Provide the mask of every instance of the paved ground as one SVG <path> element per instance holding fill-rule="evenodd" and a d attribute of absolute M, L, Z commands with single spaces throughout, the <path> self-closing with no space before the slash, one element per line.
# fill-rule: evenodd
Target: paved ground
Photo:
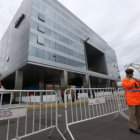
<path fill-rule="evenodd" d="M 70 128 L 76 140 L 122 140 L 140 140 L 140 135 L 136 135 L 129 132 L 128 127 L 128 121 L 121 116 L 121 115 L 115 120 L 113 119 L 115 115 L 116 114 L 112 114 L 112 115 L 107 116 L 92 120 L 88 121 L 73 125 Z M 48 139 L 48 137 L 50 130 L 43 132 L 30 137 L 23 139 L 26 140 L 44 140 Z M 61 114 L 61 117 L 59 117 L 58 124 L 61 131 L 64 132 L 65 128 L 64 121 L 65 123 L 64 111 L 64 107 L 59 107 L 59 114 Z M 5 140 L 5 136 L 7 121 L 0 121 L 0 140 Z M 32 127 L 32 114 L 33 110 L 31 108 L 28 113 L 28 120 L 29 124 L 28 125 L 28 132 L 31 132 L 32 130 L 31 125 Z M 10 133 L 10 137 L 14 136 L 16 129 L 16 120 L 12 120 L 11 122 Z M 24 133 L 24 129 L 23 127 L 25 124 L 25 118 L 21 118 L 19 122 L 20 122 L 19 130 L 19 134 L 20 134 Z M 35 122 L 35 130 L 38 130 L 39 126 L 38 127 L 39 122 L 39 118 L 38 120 L 39 114 L 39 109 L 36 109 L 35 117 L 36 115 Z M 51 140 L 62 140 L 62 139 L 58 132 L 55 130 L 52 135 Z M 51 121 L 50 109 L 48 109 L 48 118 L 47 120 L 49 126 L 51 123 Z M 45 118 L 42 117 L 42 123 L 41 121 L 42 127 L 44 127 L 45 122 Z M 66 138 L 67 140 L 71 140 L 69 135 L 70 134 L 66 133 Z M 53 124 L 55 123 L 55 119 L 53 118 L 52 122 Z M 42 110 L 42 116 L 44 115 L 45 111 Z"/>
<path fill-rule="evenodd" d="M 92 139 L 99 140 L 140 140 L 140 135 L 136 135 L 129 132 L 128 129 L 128 121 L 122 117 L 121 116 L 117 119 L 115 120 L 113 119 L 114 115 L 115 114 L 93 120 L 87 121 L 82 123 L 71 126 L 70 129 L 72 132 L 76 140 L 94 140 Z M 35 136 L 24 139 L 25 140 L 43 140 L 47 139 L 48 133 L 44 132 L 40 134 L 38 134 Z M 53 135 L 51 139 L 54 140 L 62 140 L 62 139 L 57 132 L 58 131 L 54 131 Z M 71 140 L 68 134 L 66 134 L 66 136 L 67 140 Z M 61 123 L 61 121 L 58 122 Z"/>

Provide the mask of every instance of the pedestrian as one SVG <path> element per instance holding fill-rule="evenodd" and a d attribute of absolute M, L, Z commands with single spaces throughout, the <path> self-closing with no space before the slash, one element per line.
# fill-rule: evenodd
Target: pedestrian
<path fill-rule="evenodd" d="M 34 95 L 34 93 L 32 93 L 31 92 L 30 97 L 33 97 Z"/>
<path fill-rule="evenodd" d="M 89 89 L 88 92 L 88 98 L 91 98 L 91 95 Z"/>
<path fill-rule="evenodd" d="M 125 94 L 127 103 L 129 110 L 130 121 L 129 122 L 129 128 L 130 132 L 137 134 L 140 134 L 140 106 L 140 80 L 133 77 L 133 74 L 134 70 L 132 69 L 129 69 L 125 70 L 126 74 L 126 78 L 122 80 L 123 87 L 125 91 Z M 138 130 L 137 128 L 138 125 Z"/>
<path fill-rule="evenodd" d="M 72 89 L 71 92 L 72 103 L 73 102 L 75 101 L 75 93 Z"/>
<path fill-rule="evenodd" d="M 64 92 L 61 92 L 62 103 L 63 102 L 64 104 Z"/>
<path fill-rule="evenodd" d="M 92 92 L 93 98 L 95 98 L 95 93 L 93 89 Z"/>
<path fill-rule="evenodd" d="M 78 100 L 78 96 L 79 90 L 76 90 L 76 100 Z"/>

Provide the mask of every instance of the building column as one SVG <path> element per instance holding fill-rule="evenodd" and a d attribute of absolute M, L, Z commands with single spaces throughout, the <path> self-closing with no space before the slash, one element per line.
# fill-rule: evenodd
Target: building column
<path fill-rule="evenodd" d="M 23 88 L 23 72 L 21 70 L 17 70 L 15 74 L 15 90 L 22 90 Z M 12 96 L 11 99 L 12 97 L 12 101 L 13 103 L 17 103 L 22 99 L 19 99 L 20 95 L 19 96 L 19 92 L 17 93 L 15 93 L 10 96 Z"/>
<path fill-rule="evenodd" d="M 44 90 L 45 86 L 44 82 L 44 78 L 41 78 L 39 82 L 39 90 Z M 41 91 L 40 98 L 41 103 L 43 103 L 43 93 Z"/>
<path fill-rule="evenodd" d="M 44 81 L 44 79 L 41 79 L 39 82 L 39 90 L 44 90 L 45 86 Z"/>
<path fill-rule="evenodd" d="M 15 89 L 18 90 L 22 90 L 23 86 L 23 72 L 21 70 L 17 70 L 15 76 Z"/>
<path fill-rule="evenodd" d="M 68 81 L 68 72 L 64 70 L 64 71 L 61 72 L 60 79 L 61 91 L 63 92 L 67 89 Z"/>
<path fill-rule="evenodd" d="M 86 76 L 85 74 L 82 78 L 83 82 L 83 87 L 86 88 L 90 88 L 90 84 L 89 81 L 90 83 L 89 75 L 86 74 Z"/>
<path fill-rule="evenodd" d="M 111 83 L 109 79 L 107 79 L 106 82 L 106 87 L 111 87 Z"/>
<path fill-rule="evenodd" d="M 116 88 L 117 86 L 116 81 L 112 80 L 110 81 L 111 85 L 112 88 Z"/>
<path fill-rule="evenodd" d="M 113 87 L 116 88 L 117 88 L 117 83 L 114 79 L 112 82 Z"/>

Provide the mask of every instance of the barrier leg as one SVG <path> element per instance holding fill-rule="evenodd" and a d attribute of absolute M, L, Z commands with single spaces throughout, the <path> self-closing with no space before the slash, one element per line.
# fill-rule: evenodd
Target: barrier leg
<path fill-rule="evenodd" d="M 117 113 L 116 114 L 114 118 L 114 120 L 118 118 L 119 118 L 119 114 L 123 116 L 123 117 L 129 121 L 129 116 L 127 115 L 122 111 L 121 111 Z"/>
<path fill-rule="evenodd" d="M 66 140 L 66 139 L 59 129 L 58 128 L 57 126 L 57 130 L 63 139 Z"/>
<path fill-rule="evenodd" d="M 116 114 L 114 118 L 115 119 L 119 117 L 119 114 L 123 116 L 123 117 L 129 121 L 129 116 L 124 113 L 122 107 L 122 103 L 120 98 L 121 98 L 119 94 L 120 91 L 118 89 L 118 96 L 117 100 L 118 104 L 118 110 L 119 110 Z M 124 103 L 123 102 L 123 104 L 124 104 Z"/>
<path fill-rule="evenodd" d="M 118 118 L 119 118 L 119 113 L 118 111 L 115 115 L 114 120 Z"/>
<path fill-rule="evenodd" d="M 58 116 L 59 118 L 58 111 L 58 107 L 57 96 L 57 92 L 56 95 L 56 128 L 58 132 L 63 139 L 63 140 L 67 140 L 66 139 L 62 133 L 61 132 L 59 128 L 58 127 Z M 53 129 L 50 134 L 49 136 L 51 136 L 51 135 L 54 130 L 55 129 Z"/>
<path fill-rule="evenodd" d="M 21 139 L 17 137 L 18 138 L 11 139 L 14 140 L 21 140 Z"/>
<path fill-rule="evenodd" d="M 64 132 L 64 137 L 66 133 L 68 130 L 68 134 L 69 133 L 72 140 L 74 140 L 74 138 L 69 128 L 67 127 Z"/>
<path fill-rule="evenodd" d="M 48 137 L 49 138 L 51 138 L 51 136 L 54 130 L 54 128 L 53 128 L 50 133 Z"/>
<path fill-rule="evenodd" d="M 120 113 L 123 117 L 129 121 L 129 116 L 127 115 L 122 111 Z"/>
<path fill-rule="evenodd" d="M 72 134 L 68 126 L 65 130 L 64 135 L 65 136 L 67 130 L 72 140 L 76 140 L 75 139 Z"/>

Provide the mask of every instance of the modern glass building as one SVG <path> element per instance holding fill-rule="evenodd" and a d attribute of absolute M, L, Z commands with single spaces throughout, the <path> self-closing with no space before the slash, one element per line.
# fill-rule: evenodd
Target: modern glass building
<path fill-rule="evenodd" d="M 68 86 L 87 87 L 106 87 L 115 86 L 116 82 L 120 80 L 120 78 L 116 56 L 115 51 L 99 36 L 91 29 L 67 9 L 60 3 L 56 0 L 24 0 L 4 35 L 0 43 L 0 55 L 2 60 L 0 64 L 0 70 L 2 74 L 2 79 L 3 83 L 6 88 L 25 89 L 46 89 L 53 88 L 64 89 Z"/>

